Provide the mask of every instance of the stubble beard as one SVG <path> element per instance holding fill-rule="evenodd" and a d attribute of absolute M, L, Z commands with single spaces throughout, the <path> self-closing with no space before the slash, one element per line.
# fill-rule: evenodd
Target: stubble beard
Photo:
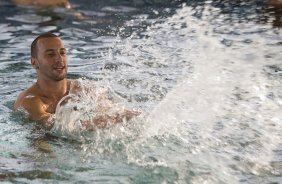
<path fill-rule="evenodd" d="M 66 77 L 66 72 L 63 76 L 55 77 L 51 78 L 55 81 L 61 81 L 65 79 Z"/>
<path fill-rule="evenodd" d="M 66 70 L 62 75 L 58 76 L 55 76 L 54 75 L 53 80 L 57 81 L 61 81 L 65 79 L 67 74 Z"/>
<path fill-rule="evenodd" d="M 61 81 L 65 79 L 67 75 L 67 70 L 65 70 L 65 72 L 63 74 L 59 75 L 55 75 L 54 73 L 50 72 L 46 72 L 45 75 L 50 79 L 57 82 Z"/>

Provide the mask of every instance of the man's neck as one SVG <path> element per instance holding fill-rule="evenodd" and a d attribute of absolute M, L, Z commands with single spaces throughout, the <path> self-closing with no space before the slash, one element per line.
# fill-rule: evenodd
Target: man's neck
<path fill-rule="evenodd" d="M 68 95 L 67 94 L 69 90 L 68 83 L 67 79 L 64 79 L 60 81 L 52 81 L 40 80 L 38 79 L 36 83 L 36 84 L 40 90 L 41 95 L 49 99 L 51 99 L 55 100 L 59 98 L 59 99 L 66 95 Z"/>

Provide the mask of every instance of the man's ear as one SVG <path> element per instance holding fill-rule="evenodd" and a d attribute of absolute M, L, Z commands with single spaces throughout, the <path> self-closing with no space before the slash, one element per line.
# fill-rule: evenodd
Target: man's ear
<path fill-rule="evenodd" d="M 39 69 L 39 67 L 38 60 L 35 58 L 31 58 L 31 63 L 33 68 L 35 69 Z"/>

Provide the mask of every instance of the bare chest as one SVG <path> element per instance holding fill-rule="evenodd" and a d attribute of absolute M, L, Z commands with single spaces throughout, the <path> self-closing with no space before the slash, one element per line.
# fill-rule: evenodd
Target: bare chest
<path fill-rule="evenodd" d="M 58 104 L 59 100 L 52 100 L 54 101 L 48 100 L 43 101 L 44 103 L 44 108 L 46 112 L 53 114 L 55 113 L 57 104 Z"/>

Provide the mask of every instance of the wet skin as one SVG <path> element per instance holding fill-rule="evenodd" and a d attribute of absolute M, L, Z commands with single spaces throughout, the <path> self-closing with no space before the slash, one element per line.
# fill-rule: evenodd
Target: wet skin
<path fill-rule="evenodd" d="M 29 119 L 42 123 L 46 128 L 50 129 L 53 125 L 54 121 L 49 120 L 56 111 L 56 106 L 63 97 L 69 94 L 70 89 L 71 81 L 67 80 L 66 78 L 68 66 L 67 55 L 66 50 L 63 43 L 60 38 L 56 37 L 51 37 L 49 38 L 40 38 L 37 43 L 37 53 L 35 57 L 32 57 L 31 61 L 32 67 L 36 70 L 37 76 L 37 82 L 30 87 L 24 91 L 20 93 L 14 105 L 15 109 L 23 108 L 27 113 Z M 122 122 L 124 118 L 128 120 L 140 114 L 140 112 L 132 111 L 124 109 L 124 112 L 120 112 L 114 115 L 109 116 L 107 114 L 96 117 L 90 122 L 82 122 L 82 125 L 86 128 L 92 130 L 98 127 L 104 127 L 105 123 L 109 122 L 114 123 Z M 81 89 L 77 88 L 76 90 L 78 91 Z"/>
<path fill-rule="evenodd" d="M 28 113 L 31 120 L 40 120 L 44 122 L 48 120 L 51 114 L 55 113 L 57 103 L 58 103 L 61 98 L 68 94 L 70 85 L 70 81 L 66 80 L 67 68 L 67 59 L 66 50 L 62 42 L 59 38 L 40 38 L 37 44 L 38 52 L 36 57 L 31 59 L 31 63 L 33 67 L 36 71 L 38 77 L 36 83 L 26 90 L 21 93 L 15 103 L 15 108 L 23 107 Z"/>

